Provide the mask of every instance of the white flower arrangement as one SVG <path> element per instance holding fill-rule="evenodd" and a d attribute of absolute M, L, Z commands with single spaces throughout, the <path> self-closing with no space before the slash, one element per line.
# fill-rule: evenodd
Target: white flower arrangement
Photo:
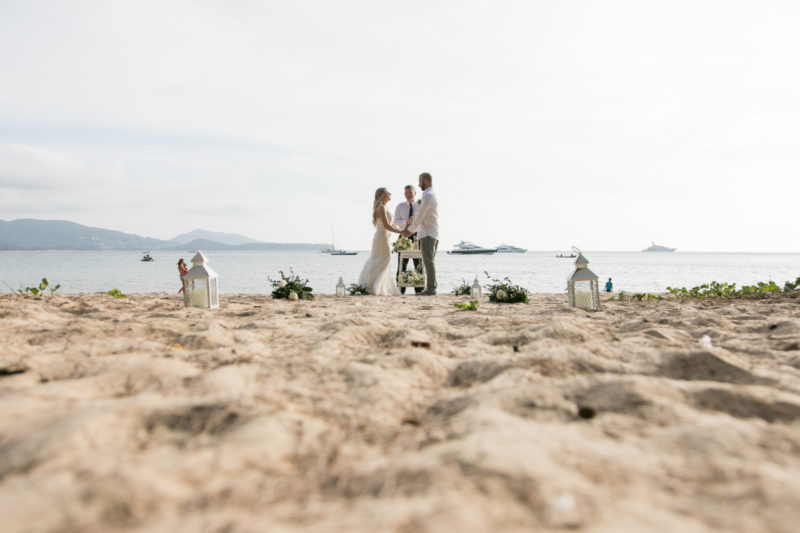
<path fill-rule="evenodd" d="M 506 299 L 507 297 L 507 295 L 505 291 L 501 289 L 497 291 L 496 296 L 496 297 L 498 301 L 502 301 Z"/>
<path fill-rule="evenodd" d="M 393 247 L 393 251 L 396 252 L 412 249 L 412 242 L 409 238 L 401 237 L 394 242 Z"/>
<path fill-rule="evenodd" d="M 278 284 L 278 285 L 280 288 L 284 288 L 286 286 L 287 282 L 285 280 L 281 279 Z"/>
<path fill-rule="evenodd" d="M 416 270 L 412 270 L 410 271 L 405 271 L 400 273 L 398 277 L 398 281 L 399 285 L 404 286 L 423 286 L 425 282 L 424 274 Z"/>

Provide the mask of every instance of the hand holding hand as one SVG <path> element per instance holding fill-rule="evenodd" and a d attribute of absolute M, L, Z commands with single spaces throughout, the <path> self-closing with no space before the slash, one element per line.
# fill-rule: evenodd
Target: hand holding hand
<path fill-rule="evenodd" d="M 407 230 L 403 230 L 401 234 L 402 234 L 402 236 L 407 238 L 411 236 L 411 233 Z"/>

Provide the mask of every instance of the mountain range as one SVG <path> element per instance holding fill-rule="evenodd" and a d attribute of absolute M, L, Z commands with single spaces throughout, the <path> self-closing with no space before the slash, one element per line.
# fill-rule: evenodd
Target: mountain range
<path fill-rule="evenodd" d="M 162 240 L 106 229 L 90 227 L 68 221 L 28 219 L 19 219 L 10 221 L 0 221 L 0 250 L 188 250 L 319 250 L 327 245 L 322 244 L 306 243 L 282 243 L 260 242 L 238 234 L 214 232 L 200 229 L 179 235 L 169 240 Z"/>

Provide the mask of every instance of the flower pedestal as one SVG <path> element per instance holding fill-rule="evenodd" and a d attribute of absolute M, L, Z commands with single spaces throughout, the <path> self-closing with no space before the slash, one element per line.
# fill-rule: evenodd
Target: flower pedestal
<path fill-rule="evenodd" d="M 398 268 L 397 281 L 398 287 L 425 287 L 425 277 L 424 266 L 422 260 L 422 252 L 418 249 L 412 249 L 408 250 L 402 250 L 398 251 Z M 405 272 L 401 272 L 401 267 L 404 259 L 419 259 L 419 267 Z M 410 260 L 409 263 L 414 264 Z"/>

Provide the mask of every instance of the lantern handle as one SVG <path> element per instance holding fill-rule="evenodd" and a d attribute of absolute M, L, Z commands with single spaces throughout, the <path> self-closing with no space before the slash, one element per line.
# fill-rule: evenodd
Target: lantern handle
<path fill-rule="evenodd" d="M 571 246 L 572 251 L 576 253 L 578 256 L 582 255 L 582 253 L 575 245 Z"/>

